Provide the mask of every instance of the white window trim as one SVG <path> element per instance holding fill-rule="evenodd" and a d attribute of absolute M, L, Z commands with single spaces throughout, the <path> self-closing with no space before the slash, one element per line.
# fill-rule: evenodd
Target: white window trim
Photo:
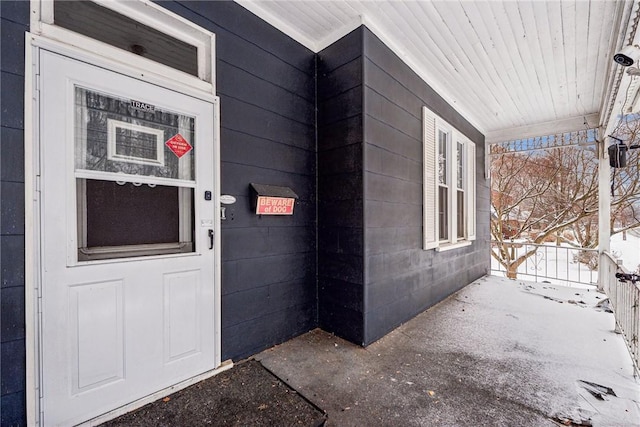
<path fill-rule="evenodd" d="M 426 107 L 423 107 L 423 157 L 424 196 L 423 207 L 423 250 L 435 249 L 441 251 L 459 248 L 471 245 L 476 237 L 476 207 L 475 192 L 476 179 L 475 162 L 475 144 L 448 123 Z M 449 185 L 448 202 L 448 240 L 439 240 L 438 171 L 439 138 L 438 131 L 442 131 L 448 134 L 447 157 L 447 181 Z M 464 162 L 463 169 L 465 226 L 465 238 L 457 238 L 457 159 L 456 152 L 458 142 L 462 143 L 464 148 L 463 158 Z"/>
<path fill-rule="evenodd" d="M 114 119 L 107 119 L 107 158 L 108 160 L 155 166 L 165 166 L 164 149 L 164 131 L 159 129 L 134 124 Z M 156 154 L 156 159 L 123 155 L 117 153 L 117 129 L 123 129 L 155 136 Z"/>
<path fill-rule="evenodd" d="M 453 249 L 457 249 L 468 246 L 472 245 L 473 242 L 468 240 L 461 240 L 454 244 L 449 244 L 451 243 L 442 244 L 434 249 L 438 252 L 443 252 L 448 251 Z"/>
<path fill-rule="evenodd" d="M 453 213 L 456 212 L 455 186 L 456 180 L 456 171 L 453 167 L 454 152 L 453 147 L 455 144 L 453 128 L 445 121 L 438 119 L 436 121 L 436 176 L 438 181 L 439 174 L 438 170 L 439 166 L 440 146 L 440 131 L 446 135 L 446 177 L 445 177 L 447 192 L 447 205 L 448 221 L 447 238 L 441 240 L 439 236 L 440 230 L 440 226 L 436 231 L 439 246 L 450 243 L 455 245 L 456 239 L 454 234 L 456 225 L 452 223 Z M 440 217 L 439 192 L 436 196 L 436 213 L 439 222 Z M 438 187 L 442 186 L 438 182 Z"/>

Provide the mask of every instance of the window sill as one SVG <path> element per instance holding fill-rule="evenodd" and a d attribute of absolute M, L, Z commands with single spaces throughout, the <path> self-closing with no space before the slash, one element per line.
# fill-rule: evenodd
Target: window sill
<path fill-rule="evenodd" d="M 463 242 L 458 242 L 454 244 L 445 244 L 434 249 L 438 252 L 442 252 L 469 246 L 474 242 L 472 241 L 461 241 Z"/>

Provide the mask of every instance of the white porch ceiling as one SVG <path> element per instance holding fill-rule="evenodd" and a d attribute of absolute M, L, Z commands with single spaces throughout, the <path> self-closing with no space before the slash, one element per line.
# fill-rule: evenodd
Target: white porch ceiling
<path fill-rule="evenodd" d="M 254 0 L 235 0 L 240 4 L 312 50 L 317 52 L 364 23 L 430 85 L 486 136 L 488 143 L 543 134 L 582 129 L 586 120 L 591 128 L 597 125 L 617 74 L 612 59 L 613 54 L 624 41 L 629 23 L 636 14 L 636 2 L 592 0 L 550 1 L 460 1 Z"/>

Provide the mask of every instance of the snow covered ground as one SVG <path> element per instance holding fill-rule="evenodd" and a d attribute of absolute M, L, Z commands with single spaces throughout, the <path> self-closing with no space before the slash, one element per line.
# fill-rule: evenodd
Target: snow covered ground
<path fill-rule="evenodd" d="M 541 245 L 537 252 L 518 268 L 518 279 L 539 282 L 545 282 L 557 285 L 577 287 L 597 285 L 598 272 L 590 270 L 586 265 L 575 261 L 580 250 L 565 244 L 557 246 L 553 243 L 548 244 Z M 614 257 L 622 261 L 624 267 L 628 272 L 633 272 L 640 268 L 640 228 L 628 233 L 625 241 L 621 232 L 611 237 L 611 252 Z M 492 275 L 504 276 L 505 269 L 492 256 L 491 263 Z M 522 247 L 516 249 L 517 253 L 521 254 L 533 248 L 524 242 Z"/>
<path fill-rule="evenodd" d="M 487 278 L 477 281 L 466 290 L 471 300 L 480 306 L 484 303 L 496 306 L 499 312 L 507 313 L 500 319 L 496 319 L 494 326 L 503 332 L 501 339 L 506 342 L 517 341 L 522 348 L 530 349 L 532 353 L 521 357 L 541 361 L 535 375 L 538 382 L 542 387 L 536 390 L 541 394 L 555 388 L 559 390 L 566 386 L 563 397 L 545 398 L 559 406 L 548 405 L 545 410 L 562 414 L 579 425 L 607 426 L 640 426 L 640 384 L 634 374 L 632 362 L 622 336 L 614 333 L 614 316 L 597 306 L 607 296 L 593 289 L 579 289 L 540 283 L 528 283 L 522 280 L 508 281 L 504 279 Z M 604 394 L 599 397 L 589 385 L 611 388 L 616 394 Z M 483 348 L 486 353 L 494 353 L 497 359 L 506 346 L 496 345 L 497 349 Z M 520 319 L 515 322 L 506 322 L 510 312 Z M 545 388 L 543 378 L 547 378 L 549 389 Z M 485 320 L 479 311 L 477 321 Z M 478 337 L 477 331 L 473 336 Z"/>
<path fill-rule="evenodd" d="M 611 239 L 611 253 L 616 258 L 622 260 L 624 268 L 629 272 L 633 272 L 640 268 L 640 228 L 626 234 L 626 240 L 623 240 L 623 236 L 622 233 L 615 234 Z"/>
<path fill-rule="evenodd" d="M 559 246 L 551 244 L 539 245 L 537 252 L 518 268 L 518 279 L 536 282 L 544 282 L 564 286 L 580 287 L 597 285 L 598 275 L 597 270 L 590 270 L 587 265 L 578 262 L 576 258 L 581 250 L 565 244 Z M 492 257 L 491 262 L 492 275 L 505 276 L 505 268 L 501 266 L 497 260 Z M 523 243 L 521 247 L 515 249 L 519 255 L 532 250 L 533 245 Z"/>
<path fill-rule="evenodd" d="M 488 276 L 476 281 L 365 348 L 349 343 L 318 329 L 260 353 L 257 357 L 267 368 L 326 411 L 331 425 L 342 426 L 518 426 L 555 427 L 559 426 L 640 427 L 640 384 L 634 376 L 633 365 L 622 336 L 614 333 L 614 316 L 597 305 L 607 297 L 593 288 L 581 289 Z"/>

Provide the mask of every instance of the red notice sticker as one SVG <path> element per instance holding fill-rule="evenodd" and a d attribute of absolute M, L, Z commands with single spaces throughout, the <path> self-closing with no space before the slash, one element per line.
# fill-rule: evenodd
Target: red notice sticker
<path fill-rule="evenodd" d="M 164 143 L 179 159 L 194 148 L 190 144 L 182 135 L 176 134 Z"/>
<path fill-rule="evenodd" d="M 293 215 L 293 210 L 295 202 L 295 198 L 287 198 L 264 196 L 258 196 L 257 203 L 256 214 L 261 215 Z"/>

